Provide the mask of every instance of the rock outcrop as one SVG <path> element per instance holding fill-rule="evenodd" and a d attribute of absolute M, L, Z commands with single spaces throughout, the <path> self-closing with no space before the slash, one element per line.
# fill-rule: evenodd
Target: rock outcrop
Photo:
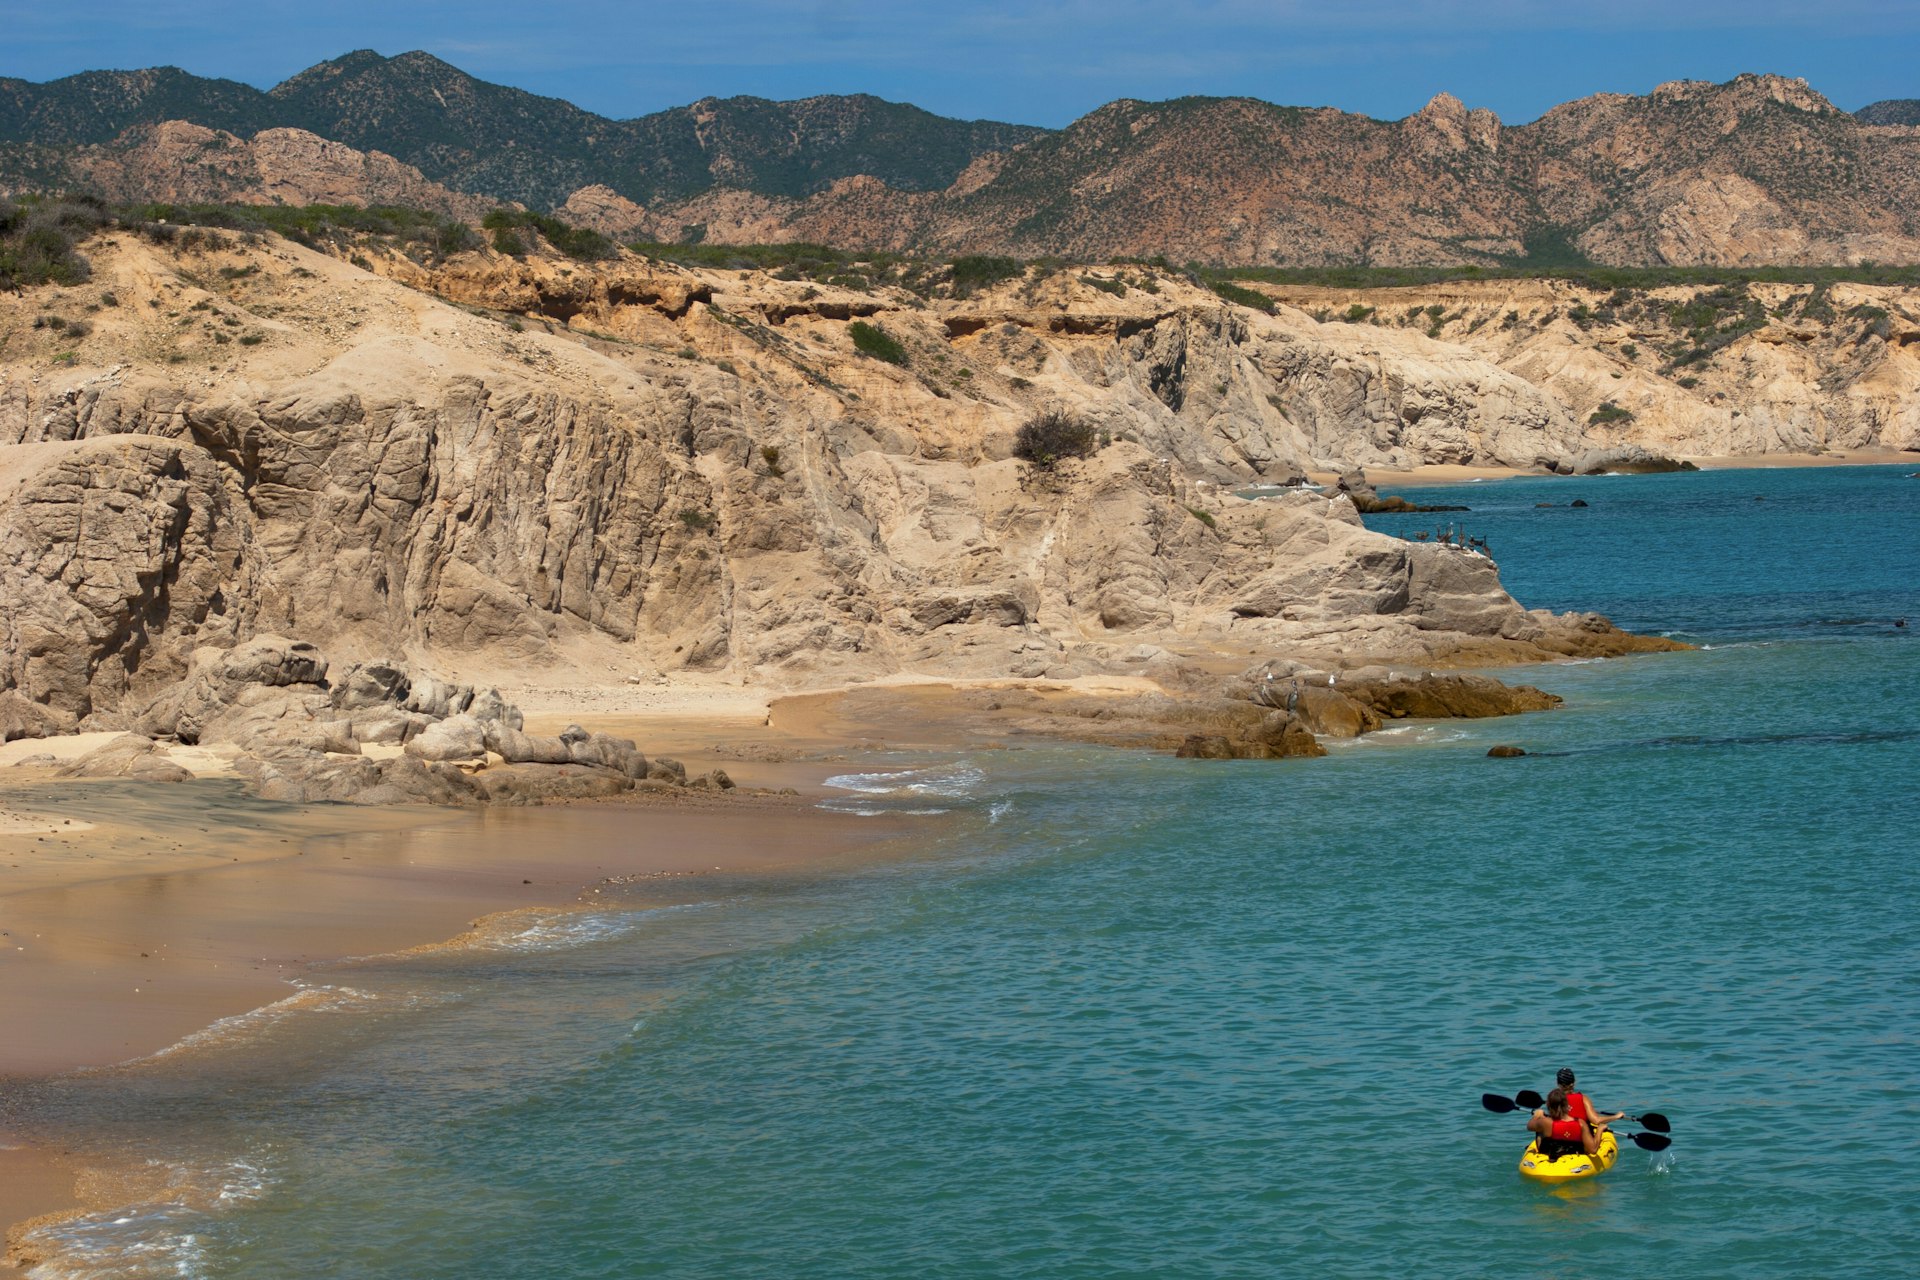
<path fill-rule="evenodd" d="M 657 775 L 642 752 L 592 735 L 529 736 L 512 708 L 458 678 L 475 670 L 717 672 L 788 688 L 899 672 L 1032 677 L 1179 669 L 1179 652 L 1234 649 L 1425 663 L 1534 660 L 1620 635 L 1608 626 L 1532 615 L 1509 597 L 1486 556 L 1369 533 L 1348 499 L 1299 490 L 1248 501 L 1227 485 L 1316 466 L 1424 456 L 1570 464 L 1580 437 L 1572 417 L 1513 376 L 1416 337 L 1239 309 L 1168 275 L 1120 295 L 1075 276 L 1036 277 L 935 307 L 886 289 L 829 295 L 796 281 L 623 260 L 604 270 L 475 254 L 433 274 L 394 255 L 383 278 L 287 243 L 160 246 L 117 234 L 93 243 L 94 282 L 0 304 L 0 550 L 16 568 L 1 583 L 0 684 L 12 732 L 73 723 L 245 748 L 278 794 L 379 790 L 470 795 L 447 771 L 491 756 L 523 769 L 590 769 L 631 782 Z M 1045 406 L 1083 417 L 1099 442 L 1091 455 L 1042 472 L 1011 456 L 1019 423 Z M 31 318 L 84 305 L 96 319 L 70 361 L 43 362 L 72 341 Z M 850 331 L 854 316 L 884 326 L 907 354 L 904 366 L 861 355 Z M 535 309 L 482 317 L 434 299 L 433 288 Z M 412 764 L 342 762 L 377 744 Z M 1248 734 L 1285 754 L 1292 739 Z"/>
<path fill-rule="evenodd" d="M 1568 450 L 1539 458 L 1545 468 L 1570 473 L 1585 454 L 1632 450 L 1676 460 L 1761 454 L 1920 449 L 1920 290 L 1853 283 L 1600 288 L 1566 280 L 1460 280 L 1430 286 L 1387 289 L 1342 289 L 1249 283 L 1290 309 L 1386 342 L 1385 333 L 1415 334 L 1467 361 L 1496 365 L 1545 397 L 1574 424 Z M 1355 457 L 1369 467 L 1387 464 Z"/>
<path fill-rule="evenodd" d="M 310 644 L 267 635 L 227 650 L 203 648 L 194 653 L 188 675 L 135 718 L 140 727 L 56 768 L 68 777 L 180 781 L 193 775 L 162 750 L 169 743 L 218 745 L 264 798 L 295 802 L 475 804 L 524 804 L 620 794 L 641 782 L 713 790 L 713 779 L 688 781 L 683 768 L 666 761 L 656 770 L 631 741 L 570 726 L 554 739 L 522 733 L 523 716 L 496 692 L 438 681 L 386 660 L 349 666 L 338 684 L 328 682 L 329 662 Z M 365 752 L 405 741 L 400 754 Z"/>
<path fill-rule="evenodd" d="M 1580 454 L 1572 464 L 1572 473 L 1579 475 L 1618 474 L 1648 474 L 1698 470 L 1697 464 L 1654 453 L 1637 444 L 1626 444 L 1588 450 Z"/>

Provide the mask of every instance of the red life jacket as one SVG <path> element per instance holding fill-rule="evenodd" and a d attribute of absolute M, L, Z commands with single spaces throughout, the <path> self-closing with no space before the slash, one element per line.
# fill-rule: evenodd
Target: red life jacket
<path fill-rule="evenodd" d="M 1585 1131 L 1583 1121 L 1570 1117 L 1565 1119 L 1550 1119 L 1550 1137 L 1555 1140 L 1579 1143 L 1583 1140 Z"/>
<path fill-rule="evenodd" d="M 1585 1120 L 1588 1115 L 1588 1102 L 1583 1093 L 1569 1091 L 1567 1097 L 1569 1115 L 1576 1119 Z"/>

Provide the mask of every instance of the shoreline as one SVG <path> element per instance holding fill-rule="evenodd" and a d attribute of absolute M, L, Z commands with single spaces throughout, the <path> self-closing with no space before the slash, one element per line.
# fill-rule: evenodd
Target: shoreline
<path fill-rule="evenodd" d="M 698 708 L 677 717 L 638 707 L 564 718 L 632 727 L 737 777 L 742 790 L 724 794 L 647 793 L 550 806 L 472 809 L 274 805 L 245 796 L 237 779 L 213 777 L 180 783 L 89 782 L 0 768 L 0 1015 L 12 1033 L 0 1050 L 0 1098 L 33 1081 L 143 1061 L 170 1052 L 209 1029 L 297 994 L 296 980 L 344 961 L 460 949 L 527 919 L 593 908 L 597 883 L 657 877 L 682 889 L 687 877 L 850 865 L 880 855 L 910 829 L 900 821 L 821 810 L 825 779 L 847 767 L 828 740 L 770 729 L 763 695 L 760 710 L 715 719 Z M 8 1105 L 0 1105 L 0 1236 L 99 1206 L 81 1185 L 90 1163 Z M 0 1275 L 17 1271 L 0 1252 Z"/>
<path fill-rule="evenodd" d="M 1847 466 L 1910 465 L 1920 469 L 1920 453 L 1884 450 L 1844 450 L 1817 454 L 1783 453 L 1719 456 L 1673 454 L 1676 460 L 1690 462 L 1701 470 L 1760 470 Z M 1434 487 L 1519 478 L 1544 478 L 1569 480 L 1593 477 L 1561 476 L 1537 469 L 1459 464 L 1424 464 L 1409 469 L 1364 467 L 1368 480 L 1377 488 L 1389 485 Z M 1308 471 L 1308 478 L 1317 484 L 1332 485 L 1340 478 L 1336 471 Z"/>
<path fill-rule="evenodd" d="M 0 1050 L 0 1085 L 150 1057 L 217 1023 L 292 995 L 288 978 L 343 959 L 454 947 L 490 921 L 585 908 L 594 883 L 618 876 L 684 876 L 849 862 L 899 836 L 901 823 L 818 809 L 827 776 L 848 770 L 849 754 L 875 748 L 939 753 L 1025 731 L 991 693 L 1016 686 L 1041 703 L 1086 695 L 1126 698 L 1160 690 L 1142 677 L 1090 677 L 1057 681 L 900 676 L 789 695 L 722 679 L 569 687 L 499 681 L 535 733 L 553 733 L 569 722 L 635 739 L 650 756 L 678 756 L 693 771 L 722 767 L 744 786 L 796 794 L 628 796 L 523 809 L 271 805 L 241 798 L 241 784 L 207 753 L 194 783 L 61 780 L 3 766 L 31 754 L 61 754 L 59 739 L 0 745 L 0 1015 L 15 1032 Z M 0 1229 L 76 1206 L 75 1164 L 58 1150 L 18 1141 L 12 1112 L 0 1105 Z M 1912 454 L 1701 460 L 1729 468 L 1913 464 Z M 613 856 L 604 845 L 553 849 L 556 834 L 611 825 L 644 826 L 644 845 Z M 1485 468 L 1423 467 L 1398 483 L 1438 484 L 1533 474 Z M 542 849 L 512 839 L 517 831 L 540 834 Z"/>

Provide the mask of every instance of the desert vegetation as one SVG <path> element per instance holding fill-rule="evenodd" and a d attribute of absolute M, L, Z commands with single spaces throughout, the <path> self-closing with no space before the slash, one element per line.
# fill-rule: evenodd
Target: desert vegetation
<path fill-rule="evenodd" d="M 1083 417 L 1061 406 L 1049 406 L 1026 420 L 1017 431 L 1014 448 L 1014 455 L 1043 471 L 1052 470 L 1061 460 L 1088 456 L 1095 450 L 1097 437 L 1094 429 Z"/>
<path fill-rule="evenodd" d="M 77 252 L 78 242 L 113 220 L 111 213 L 97 202 L 29 199 L 20 201 L 0 200 L 0 289 L 11 290 L 46 283 L 69 285 L 85 282 L 90 273 L 86 260 Z"/>
<path fill-rule="evenodd" d="M 849 333 L 855 349 L 864 355 L 896 366 L 905 366 L 909 360 L 908 352 L 900 342 L 878 326 L 855 320 L 849 327 Z"/>

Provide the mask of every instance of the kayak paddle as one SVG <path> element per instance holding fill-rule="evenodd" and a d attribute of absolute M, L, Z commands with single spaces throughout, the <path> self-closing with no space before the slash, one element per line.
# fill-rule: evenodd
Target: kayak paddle
<path fill-rule="evenodd" d="M 1482 1106 L 1495 1114 L 1505 1114 L 1534 1108 L 1526 1102 L 1530 1096 L 1538 1102 L 1538 1095 L 1524 1090 L 1516 1099 L 1488 1093 L 1482 1095 Z M 1661 1151 L 1672 1145 L 1672 1139 L 1663 1132 L 1645 1133 L 1611 1130 L 1617 1137 L 1649 1151 Z M 1668 1127 L 1665 1117 L 1655 1112 L 1639 1117 L 1625 1117 L 1653 1128 L 1664 1129 Z"/>
<path fill-rule="evenodd" d="M 1543 1105 L 1544 1101 L 1536 1092 L 1524 1090 L 1511 1099 L 1500 1095 L 1482 1094 L 1482 1106 L 1499 1115 L 1521 1110 L 1531 1110 Z M 1643 1115 L 1625 1115 L 1623 1119 L 1643 1125 L 1646 1129 L 1663 1134 L 1672 1132 L 1668 1117 L 1660 1113 L 1650 1112 Z"/>

